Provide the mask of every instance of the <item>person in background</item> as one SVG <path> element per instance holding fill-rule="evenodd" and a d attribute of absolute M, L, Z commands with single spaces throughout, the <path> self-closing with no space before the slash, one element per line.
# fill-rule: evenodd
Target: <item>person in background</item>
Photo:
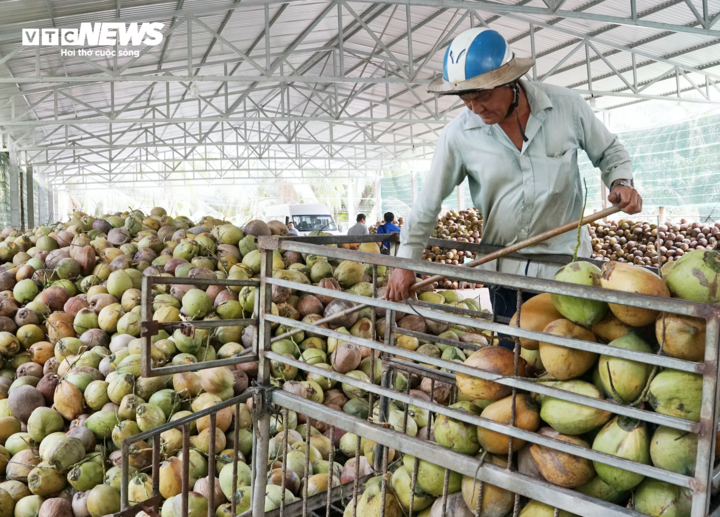
<path fill-rule="evenodd" d="M 366 225 L 366 215 L 361 213 L 357 215 L 356 220 L 356 224 L 349 228 L 346 235 L 368 235 L 369 233 L 368 229 Z"/>
<path fill-rule="evenodd" d="M 293 222 L 291 221 L 287 223 L 288 229 L 288 233 L 292 235 L 299 236 L 299 233 L 297 229 L 295 229 L 295 226 Z"/>
<path fill-rule="evenodd" d="M 399 233 L 402 230 L 394 224 L 394 215 L 391 211 L 384 214 L 384 224 L 380 225 L 377 230 L 377 234 Z M 381 253 L 384 254 L 389 255 L 390 246 L 389 242 L 386 241 L 381 243 Z"/>

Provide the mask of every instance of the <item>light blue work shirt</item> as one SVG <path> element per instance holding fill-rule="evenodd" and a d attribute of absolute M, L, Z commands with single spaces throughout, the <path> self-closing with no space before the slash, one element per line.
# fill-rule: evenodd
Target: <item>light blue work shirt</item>
<path fill-rule="evenodd" d="M 467 108 L 444 127 L 436 146 L 430 170 L 426 177 L 420 194 L 401 232 L 398 256 L 419 260 L 436 223 L 442 202 L 467 176 L 474 206 L 480 210 L 484 219 L 482 243 L 507 246 L 577 219 L 582 215 L 584 194 L 577 162 L 578 149 L 584 149 L 594 166 L 601 169 L 603 182 L 609 187 L 615 180 L 632 178 L 630 157 L 622 144 L 598 119 L 590 107 L 580 95 L 566 88 L 521 80 L 521 85 L 526 94 L 531 112 L 525 131 L 528 140 L 519 151 L 499 125 L 486 125 L 479 116 Z M 558 269 L 557 265 L 526 260 L 505 258 L 479 266 L 483 269 L 542 278 L 552 278 Z M 578 232 L 570 231 L 519 251 L 531 260 L 533 254 L 573 254 Z M 588 229 L 583 229 L 579 256 L 588 257 L 592 254 Z"/>

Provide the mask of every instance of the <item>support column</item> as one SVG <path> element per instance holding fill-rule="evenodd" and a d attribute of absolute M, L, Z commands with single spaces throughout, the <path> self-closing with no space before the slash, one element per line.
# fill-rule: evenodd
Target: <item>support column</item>
<path fill-rule="evenodd" d="M 663 224 L 666 220 L 666 211 L 665 207 L 661 206 L 660 208 L 659 206 L 658 225 Z"/>
<path fill-rule="evenodd" d="M 47 222 L 56 222 L 55 213 L 54 191 L 48 188 L 47 197 L 48 206 L 47 215 Z"/>
<path fill-rule="evenodd" d="M 26 201 L 27 219 L 28 229 L 34 228 L 35 224 L 34 184 L 33 179 L 33 169 L 31 166 L 27 166 L 26 171 Z"/>
<path fill-rule="evenodd" d="M 58 194 L 57 190 L 53 190 L 52 192 L 53 200 L 53 213 L 52 211 L 53 217 L 52 216 L 53 222 L 56 222 L 60 220 L 60 212 L 59 207 Z"/>
<path fill-rule="evenodd" d="M 375 183 L 375 210 L 376 216 L 374 223 L 382 220 L 382 214 L 383 216 L 381 201 L 381 177 L 377 177 Z"/>
<path fill-rule="evenodd" d="M 353 179 L 349 177 L 348 181 L 347 194 L 347 228 L 351 227 L 355 222 L 356 213 L 355 208 L 354 193 L 355 183 Z"/>
<path fill-rule="evenodd" d="M 49 219 L 48 212 L 48 207 L 47 190 L 45 184 L 45 179 L 43 173 L 38 173 L 37 177 L 38 181 L 38 197 L 39 201 L 38 205 L 39 217 L 39 224 L 43 225 L 47 223 Z"/>
<path fill-rule="evenodd" d="M 415 171 L 411 172 L 411 200 L 412 206 L 414 206 L 416 202 L 417 194 L 417 174 Z"/>
<path fill-rule="evenodd" d="M 16 152 L 12 148 L 9 152 L 9 164 L 10 168 L 9 173 L 9 186 L 10 208 L 10 222 L 11 226 L 19 230 L 21 226 L 20 199 L 19 170 L 17 164 L 17 157 Z"/>

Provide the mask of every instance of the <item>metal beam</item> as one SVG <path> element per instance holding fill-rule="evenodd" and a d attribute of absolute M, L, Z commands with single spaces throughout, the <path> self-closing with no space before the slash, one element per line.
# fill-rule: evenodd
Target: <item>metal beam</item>
<path fill-rule="evenodd" d="M 9 151 L 9 184 L 10 206 L 10 222 L 11 226 L 17 229 L 20 229 L 22 224 L 20 206 L 20 177 L 16 149 L 10 148 Z"/>
<path fill-rule="evenodd" d="M 26 166 L 26 171 L 25 175 L 26 183 L 25 195 L 26 199 L 26 206 L 28 229 L 34 228 L 35 224 L 34 193 L 33 166 Z"/>

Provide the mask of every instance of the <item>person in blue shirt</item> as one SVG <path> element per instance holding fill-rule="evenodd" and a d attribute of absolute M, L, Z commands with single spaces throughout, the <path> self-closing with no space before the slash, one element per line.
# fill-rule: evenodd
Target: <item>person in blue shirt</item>
<path fill-rule="evenodd" d="M 299 236 L 299 232 L 298 231 L 295 227 L 294 222 L 290 221 L 287 225 L 289 234 L 297 236 Z"/>
<path fill-rule="evenodd" d="M 393 223 L 394 219 L 394 215 L 391 211 L 384 214 L 384 224 L 379 226 L 377 230 L 377 234 L 382 234 L 397 233 L 401 232 L 401 229 Z M 380 245 L 382 255 L 383 254 L 389 254 L 390 245 L 389 242 L 382 242 Z"/>

